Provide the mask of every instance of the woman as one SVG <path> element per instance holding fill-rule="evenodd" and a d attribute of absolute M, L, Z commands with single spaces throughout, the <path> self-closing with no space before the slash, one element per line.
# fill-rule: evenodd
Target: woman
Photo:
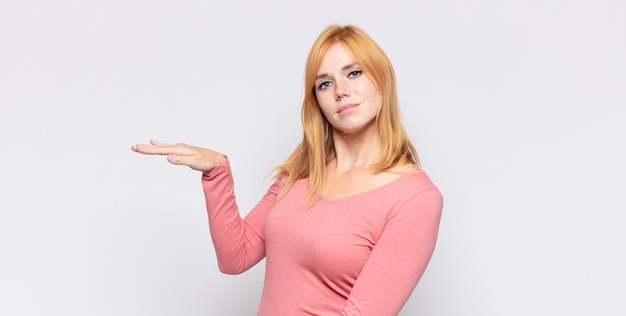
<path fill-rule="evenodd" d="M 366 33 L 356 27 L 332 25 L 322 32 L 312 47 L 306 64 L 305 91 L 302 112 L 304 136 L 301 144 L 277 170 L 276 180 L 261 201 L 243 220 L 240 216 L 233 192 L 233 181 L 227 157 L 214 151 L 183 144 L 171 145 L 151 141 L 149 145 L 136 145 L 131 148 L 138 153 L 166 155 L 170 163 L 188 166 L 201 172 L 211 233 L 221 271 L 228 274 L 242 273 L 266 257 L 266 274 L 258 315 L 284 316 L 301 315 L 397 315 L 413 291 L 424 271 L 434 250 L 443 203 L 441 194 L 420 167 L 417 154 L 401 124 L 394 71 L 385 53 Z"/>

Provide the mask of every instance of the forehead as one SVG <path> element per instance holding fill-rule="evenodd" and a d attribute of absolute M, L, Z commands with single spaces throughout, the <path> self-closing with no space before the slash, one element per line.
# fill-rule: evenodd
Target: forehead
<path fill-rule="evenodd" d="M 336 43 L 329 47 L 329 48 L 322 59 L 318 73 L 325 72 L 329 71 L 335 68 L 341 69 L 343 67 L 347 65 L 355 63 L 356 61 L 352 53 L 344 44 L 340 43 Z"/>

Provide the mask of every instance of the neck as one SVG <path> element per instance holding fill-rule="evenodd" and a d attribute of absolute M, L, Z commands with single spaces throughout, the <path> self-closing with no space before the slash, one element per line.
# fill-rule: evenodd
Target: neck
<path fill-rule="evenodd" d="M 369 170 L 371 166 L 379 157 L 382 151 L 382 144 L 380 136 L 375 128 L 363 133 L 343 135 L 335 130 L 333 137 L 334 145 L 336 156 L 334 163 L 337 171 L 340 173 L 356 169 Z"/>

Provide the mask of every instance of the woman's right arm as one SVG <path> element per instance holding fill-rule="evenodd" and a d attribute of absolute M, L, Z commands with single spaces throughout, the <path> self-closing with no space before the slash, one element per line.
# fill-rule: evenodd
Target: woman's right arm
<path fill-rule="evenodd" d="M 220 271 L 229 274 L 237 274 L 245 271 L 260 261 L 265 255 L 265 247 L 263 233 L 266 215 L 273 206 L 280 189 L 279 181 L 275 182 L 269 189 L 263 198 L 251 212 L 242 220 L 234 195 L 234 184 L 228 161 L 224 155 L 209 149 L 182 144 L 169 145 L 151 139 L 150 144 L 140 144 L 132 146 L 132 150 L 139 153 L 151 155 L 166 155 L 169 162 L 178 165 L 183 165 L 202 172 L 202 183 L 205 195 L 208 216 L 211 235 L 216 252 Z"/>
<path fill-rule="evenodd" d="M 234 183 L 228 160 L 208 172 L 203 172 L 202 183 L 204 191 L 211 235 L 217 256 L 220 271 L 229 274 L 237 274 L 246 271 L 265 257 L 264 229 L 266 217 L 274 205 L 281 187 L 280 180 L 275 181 L 261 200 L 248 214 L 245 218 L 241 219 L 234 192 Z"/>

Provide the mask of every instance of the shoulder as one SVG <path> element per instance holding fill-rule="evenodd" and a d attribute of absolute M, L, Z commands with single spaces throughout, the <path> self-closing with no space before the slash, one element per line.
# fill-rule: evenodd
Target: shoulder
<path fill-rule="evenodd" d="M 434 190 L 438 191 L 436 186 L 424 170 L 419 168 L 414 164 L 410 163 L 395 166 L 384 171 L 387 176 L 395 180 L 391 183 L 395 183 L 396 189 L 405 194 L 412 195 L 416 195 L 424 191 Z"/>
<path fill-rule="evenodd" d="M 389 192 L 394 195 L 388 198 L 396 199 L 395 207 L 390 210 L 389 219 L 398 218 L 405 218 L 410 222 L 421 221 L 425 218 L 429 218 L 436 219 L 440 217 L 443 209 L 444 200 L 442 194 L 435 184 L 424 170 L 418 170 L 403 177 L 396 183 L 395 190 Z"/>
<path fill-rule="evenodd" d="M 385 171 L 394 174 L 397 178 L 397 180 L 393 182 L 393 189 L 392 191 L 397 197 L 407 201 L 420 197 L 419 199 L 425 199 L 442 200 L 442 195 L 435 183 L 431 179 L 427 172 L 424 170 L 411 163 L 407 163 L 401 165 L 395 166 Z"/>
<path fill-rule="evenodd" d="M 399 164 L 391 167 L 385 170 L 384 172 L 387 172 L 399 175 L 400 176 L 411 173 L 416 172 L 420 170 L 415 164 L 410 162 L 406 162 L 406 163 Z"/>
<path fill-rule="evenodd" d="M 414 166 L 401 166 L 403 167 L 389 169 L 384 171 L 382 176 L 386 179 L 386 183 L 376 190 L 368 198 L 384 199 L 397 207 L 413 200 L 432 199 L 441 199 L 442 196 L 438 188 L 425 171 Z"/>

